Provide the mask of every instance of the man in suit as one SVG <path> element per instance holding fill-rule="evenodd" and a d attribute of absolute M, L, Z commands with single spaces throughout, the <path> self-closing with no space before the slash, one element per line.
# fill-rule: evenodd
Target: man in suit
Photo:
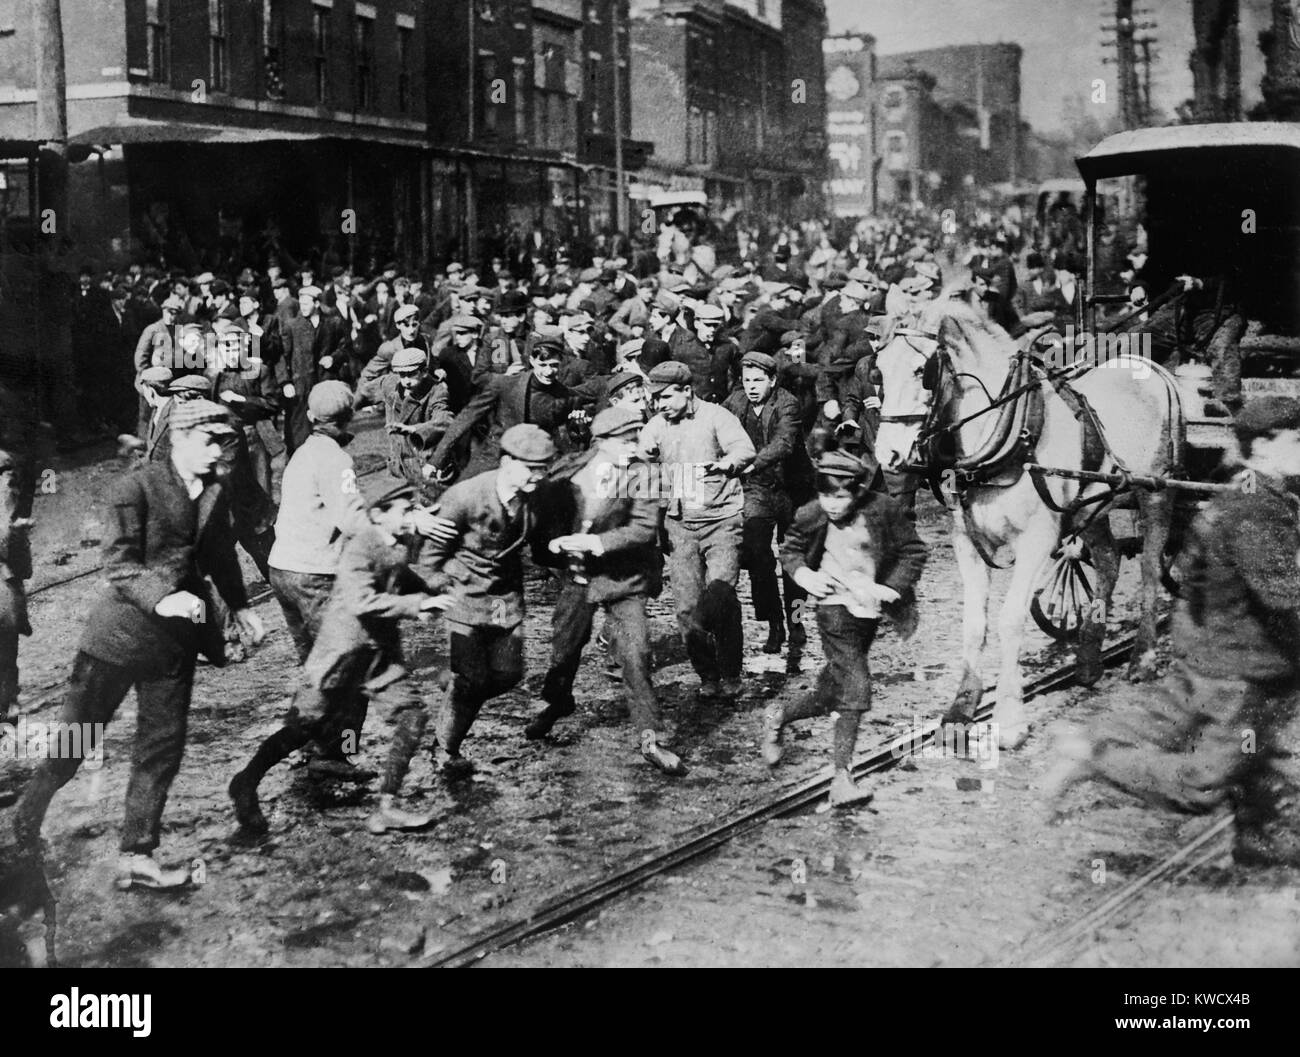
<path fill-rule="evenodd" d="M 799 404 L 795 397 L 776 385 L 777 362 L 767 354 L 750 351 L 742 359 L 742 388 L 731 394 L 722 406 L 739 420 L 758 454 L 741 476 L 744 502 L 740 566 L 750 574 L 755 619 L 769 623 L 769 634 L 762 651 L 776 655 L 786 639 L 785 622 L 789 624 L 791 644 L 799 648 L 807 639 L 795 602 L 805 597 L 803 590 L 786 577 L 784 617 L 772 546 L 774 536 L 783 538 L 797 504 L 790 494 L 790 484 L 805 474 L 787 473 L 787 464 L 807 457 L 800 433 Z"/>
<path fill-rule="evenodd" d="M 306 412 L 306 396 L 318 381 L 337 378 L 340 370 L 346 362 L 349 339 L 342 317 L 336 314 L 324 315 L 320 307 L 320 289 L 314 286 L 302 286 L 299 291 L 299 314 L 282 331 L 283 354 L 277 375 L 282 394 L 289 404 L 285 427 L 286 446 L 291 453 L 311 434 Z"/>
<path fill-rule="evenodd" d="M 512 426 L 527 423 L 539 426 L 562 451 L 568 447 L 566 428 L 569 423 L 582 424 L 588 420 L 587 408 L 592 402 L 591 397 L 576 393 L 556 381 L 561 359 L 560 343 L 547 339 L 535 344 L 530 356 L 530 372 L 513 375 L 487 375 L 484 384 L 455 417 L 429 460 L 440 473 L 447 475 L 459 446 L 466 440 L 470 446 L 468 457 L 462 459 L 462 478 L 468 478 L 496 467 L 501 450 L 501 438 Z"/>
<path fill-rule="evenodd" d="M 154 859 L 168 790 L 180 766 L 197 657 L 201 653 L 217 666 L 225 664 L 224 628 L 212 618 L 213 600 L 205 577 L 210 577 L 224 603 L 232 610 L 242 640 L 255 645 L 265 633 L 260 620 L 249 607 L 230 531 L 227 495 L 215 480 L 223 435 L 234 431 L 224 408 L 203 398 L 176 406 L 171 417 L 172 446 L 169 460 L 144 465 L 117 481 L 111 502 L 116 525 L 106 549 L 107 591 L 92 610 L 81 638 L 61 716 L 66 728 L 81 732 L 81 753 L 47 758 L 39 767 L 16 808 L 15 831 L 21 846 L 35 846 L 53 794 L 74 776 L 83 759 L 98 752 L 103 730 L 132 686 L 137 690 L 138 717 L 117 885 L 174 888 L 189 882 L 188 869 L 164 869 Z"/>
<path fill-rule="evenodd" d="M 572 691 L 583 649 L 590 639 L 595 609 L 603 605 L 610 618 L 608 626 L 617 650 L 638 745 L 645 760 L 670 775 L 687 773 L 678 757 L 663 747 L 666 738 L 650 676 L 650 639 L 645 603 L 650 584 L 657 572 L 658 504 L 648 489 L 636 487 L 647 479 L 630 466 L 643 420 L 639 412 L 625 405 L 603 410 L 591 424 L 595 448 L 564 459 L 540 486 L 535 504 L 539 531 L 531 543 L 535 562 L 563 569 L 553 620 L 552 659 L 541 691 L 547 707 L 525 728 L 528 739 L 544 738 L 558 719 L 572 714 L 576 707 Z"/>
<path fill-rule="evenodd" d="M 715 304 L 699 303 L 691 311 L 691 332 L 673 348 L 672 359 L 684 364 L 690 369 L 695 396 L 701 400 L 717 403 L 726 398 L 730 388 L 730 374 L 734 359 L 738 358 L 739 350 L 735 342 L 720 337 L 720 330 L 725 318 L 725 311 Z"/>
<path fill-rule="evenodd" d="M 466 313 L 454 315 L 448 322 L 450 339 L 440 347 L 436 343 L 431 346 L 438 369 L 443 371 L 448 390 L 449 403 L 453 413 L 459 413 L 480 388 L 483 372 L 480 354 L 480 340 L 484 322 L 477 317 Z"/>

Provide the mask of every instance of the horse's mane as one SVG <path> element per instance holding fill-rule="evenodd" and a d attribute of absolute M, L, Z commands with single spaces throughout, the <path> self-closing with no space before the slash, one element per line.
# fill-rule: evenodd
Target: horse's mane
<path fill-rule="evenodd" d="M 962 278 L 947 286 L 940 295 L 923 309 L 921 319 L 924 326 L 940 333 L 955 331 L 965 345 L 973 350 L 979 350 L 990 344 L 1000 350 L 1013 340 L 1004 329 L 975 308 L 967 299 L 971 289 L 970 279 Z"/>

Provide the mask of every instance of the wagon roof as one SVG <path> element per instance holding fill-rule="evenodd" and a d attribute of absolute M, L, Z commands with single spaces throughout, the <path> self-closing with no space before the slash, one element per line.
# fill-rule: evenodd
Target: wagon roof
<path fill-rule="evenodd" d="M 1300 124 L 1275 122 L 1244 122 L 1187 125 L 1130 130 L 1109 136 L 1076 162 L 1081 174 L 1089 180 L 1151 171 L 1152 167 L 1181 166 L 1193 162 L 1216 164 L 1224 153 L 1243 151 L 1275 151 L 1281 154 L 1293 152 L 1296 159 L 1300 161 Z"/>

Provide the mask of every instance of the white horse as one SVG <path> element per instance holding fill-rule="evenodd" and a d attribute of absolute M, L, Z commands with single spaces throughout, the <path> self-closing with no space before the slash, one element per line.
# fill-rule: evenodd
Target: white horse
<path fill-rule="evenodd" d="M 986 641 L 991 562 L 999 548 L 1009 548 L 1015 567 L 998 622 L 1001 653 L 994 718 L 1003 748 L 1016 748 L 1029 734 L 1019 657 L 1025 620 L 1037 585 L 1061 536 L 1063 514 L 1044 501 L 1024 462 L 1069 470 L 1085 469 L 1085 426 L 1041 370 L 1017 359 L 1017 342 L 968 303 L 948 293 L 924 308 L 918 328 L 885 345 L 878 356 L 882 407 L 875 454 L 886 472 L 918 462 L 918 452 L 931 452 L 930 472 L 956 486 L 961 500 L 951 502 L 954 547 L 964 585 L 962 682 L 947 718 L 969 721 L 984 691 L 979 674 Z M 1173 377 L 1149 360 L 1123 356 L 1080 373 L 1068 383 L 1096 411 L 1105 445 L 1089 437 L 1093 451 L 1106 450 L 1096 470 L 1157 476 L 1177 473 L 1181 467 L 1186 423 Z M 1172 509 L 1170 493 L 1135 489 L 1142 533 L 1142 612 L 1131 674 L 1136 678 L 1153 674 L 1161 554 L 1168 538 Z M 1101 646 L 1120 559 L 1104 513 L 1082 532 L 1097 571 L 1099 608 L 1086 608 L 1080 623 L 1078 680 L 1088 686 L 1101 676 Z M 1109 489 L 1109 485 L 1046 476 L 1040 480 L 1057 508 Z M 1008 421 L 994 404 L 1015 367 L 1021 372 L 1011 386 L 1041 393 L 1041 420 L 1026 407 L 1027 395 L 1005 403 Z M 1015 442 L 1037 430 L 1036 451 Z M 1088 505 L 1075 517 L 1083 523 L 1094 508 Z"/>

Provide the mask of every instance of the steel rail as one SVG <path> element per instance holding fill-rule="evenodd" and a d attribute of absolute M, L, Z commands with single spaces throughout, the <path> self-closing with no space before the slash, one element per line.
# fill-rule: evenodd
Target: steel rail
<path fill-rule="evenodd" d="M 490 954 L 560 926 L 602 904 L 626 894 L 648 880 L 694 860 L 759 827 L 770 820 L 792 814 L 815 803 L 827 794 L 832 779 L 815 776 L 724 822 L 653 855 L 639 863 L 620 869 L 597 881 L 584 884 L 508 922 L 492 928 L 459 947 L 419 963 L 426 968 L 454 968 L 471 966 Z M 884 771 L 933 743 L 942 722 L 936 720 L 888 740 L 854 765 L 853 776 L 862 777 Z M 1022 695 L 1026 700 L 1069 686 L 1077 666 L 1073 661 L 1025 684 Z M 1103 652 L 1102 661 L 1108 667 L 1123 661 L 1131 652 L 1137 636 L 1129 634 Z M 991 718 L 994 706 L 986 701 L 975 713 L 977 723 Z"/>

